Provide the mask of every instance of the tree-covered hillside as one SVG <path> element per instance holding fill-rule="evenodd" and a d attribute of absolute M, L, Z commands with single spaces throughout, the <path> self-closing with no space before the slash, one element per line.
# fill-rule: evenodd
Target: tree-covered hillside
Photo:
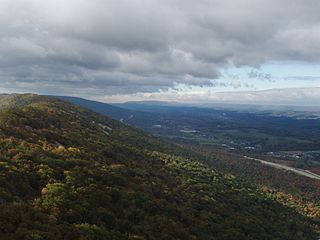
<path fill-rule="evenodd" d="M 175 146 L 108 118 L 77 106 L 56 99 L 32 95 L 11 95 L 0 98 L 0 177 L 0 239 L 174 239 L 224 239 L 228 240 L 253 239 L 317 239 L 310 222 L 292 209 L 277 203 L 248 185 L 244 185 L 231 175 L 220 173 L 190 157 L 192 155 Z"/>

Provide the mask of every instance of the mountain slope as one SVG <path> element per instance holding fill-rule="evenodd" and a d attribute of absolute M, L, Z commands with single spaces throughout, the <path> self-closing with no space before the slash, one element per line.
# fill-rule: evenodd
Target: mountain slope
<path fill-rule="evenodd" d="M 221 174 L 210 168 L 190 158 L 182 157 L 179 148 L 108 118 L 77 106 L 51 98 L 32 95 L 16 95 L 14 100 L 0 100 L 0 150 L 0 239 L 229 239 L 316 239 L 315 234 L 306 219 L 292 210 L 268 199 L 268 197 L 238 182 L 233 176 Z"/>

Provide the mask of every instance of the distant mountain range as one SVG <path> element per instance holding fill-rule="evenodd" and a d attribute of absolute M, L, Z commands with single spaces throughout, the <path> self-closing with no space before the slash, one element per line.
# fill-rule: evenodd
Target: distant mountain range
<path fill-rule="evenodd" d="M 226 92 L 222 92 L 214 93 L 210 94 L 203 99 L 199 99 L 199 103 L 203 102 L 202 103 L 206 105 L 210 106 L 210 103 L 225 103 L 238 104 L 261 105 L 268 105 L 283 106 L 287 105 L 292 106 L 315 106 L 320 110 L 320 88 L 283 88 L 281 89 L 275 89 L 256 91 L 248 91 Z"/>
<path fill-rule="evenodd" d="M 181 94 L 171 93 L 151 94 L 149 97 L 151 103 L 157 105 L 164 102 L 154 101 L 156 99 L 166 101 L 171 104 L 179 104 L 181 103 L 196 106 L 215 106 L 223 104 L 232 104 L 239 105 L 243 104 L 248 105 L 256 105 L 279 106 L 308 106 L 315 107 L 319 111 L 320 93 L 320 87 L 316 87 L 312 88 L 293 88 L 271 89 L 266 90 L 244 91 L 215 92 L 213 91 L 205 91 L 201 93 L 188 93 L 188 92 Z M 147 101 L 149 99 L 141 98 L 139 100 Z"/>

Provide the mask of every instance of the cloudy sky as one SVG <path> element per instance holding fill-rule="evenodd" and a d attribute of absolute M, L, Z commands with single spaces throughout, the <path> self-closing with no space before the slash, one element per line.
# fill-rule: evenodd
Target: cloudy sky
<path fill-rule="evenodd" d="M 234 96 L 239 91 L 247 94 L 253 91 L 263 92 L 267 89 L 287 89 L 281 91 L 283 100 L 287 95 L 282 92 L 292 92 L 300 99 L 307 98 L 311 93 L 312 99 L 318 96 L 320 101 L 320 80 L 320 1 L 316 0 L 148 0 L 59 0 L 52 1 L 35 0 L 0 0 L 0 92 L 32 92 L 46 94 L 71 95 L 106 101 L 118 101 L 151 99 L 189 101 L 213 101 L 219 99 L 217 92 L 226 92 L 224 96 Z"/>

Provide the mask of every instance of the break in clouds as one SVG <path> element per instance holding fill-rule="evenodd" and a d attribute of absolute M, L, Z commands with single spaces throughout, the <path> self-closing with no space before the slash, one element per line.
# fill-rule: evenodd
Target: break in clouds
<path fill-rule="evenodd" d="M 35 91 L 54 94 L 65 93 L 84 93 L 92 95 L 125 94 L 141 92 L 152 92 L 169 89 L 177 85 L 194 86 L 212 86 L 214 80 L 220 77 L 224 68 L 249 66 L 257 69 L 263 63 L 280 63 L 297 62 L 320 63 L 320 2 L 316 0 L 203 0 L 194 1 L 184 0 L 57 0 L 53 1 L 33 0 L 0 0 L 0 89 L 8 90 Z"/>

